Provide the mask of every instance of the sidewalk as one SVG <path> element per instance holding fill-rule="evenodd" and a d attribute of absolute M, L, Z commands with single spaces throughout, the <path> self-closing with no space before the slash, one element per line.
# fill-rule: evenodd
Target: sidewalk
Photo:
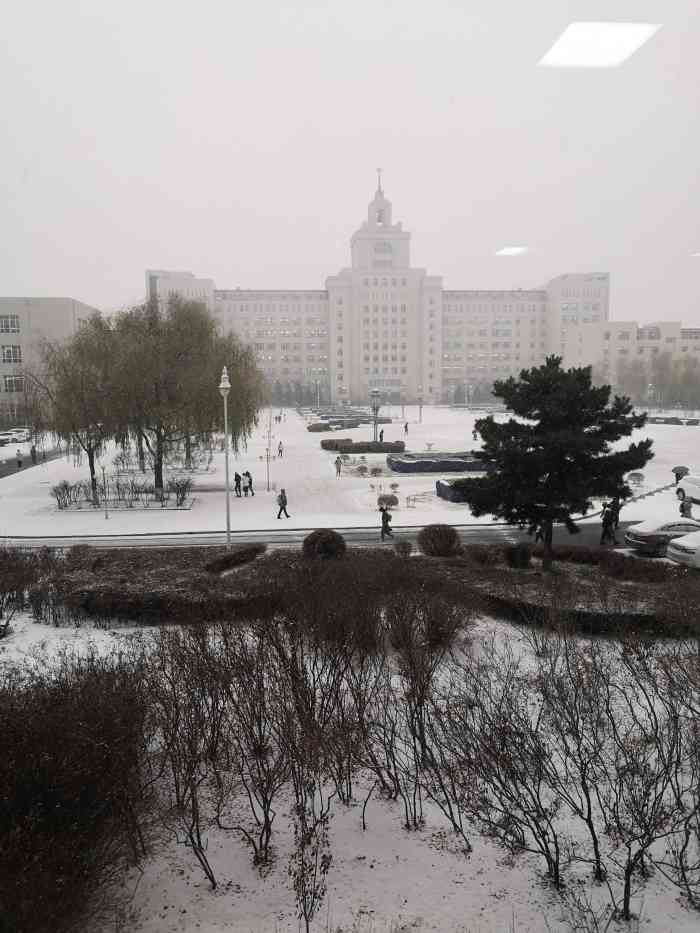
<path fill-rule="evenodd" d="M 0 448 L 0 478 L 22 472 L 35 466 L 38 467 L 45 463 L 65 455 L 66 451 L 65 447 L 61 448 L 55 448 L 45 452 L 45 459 L 41 451 L 37 451 L 37 463 L 33 465 L 29 451 L 23 451 L 22 464 L 22 469 L 18 471 L 16 458 L 15 454 L 16 446 L 7 445 Z"/>

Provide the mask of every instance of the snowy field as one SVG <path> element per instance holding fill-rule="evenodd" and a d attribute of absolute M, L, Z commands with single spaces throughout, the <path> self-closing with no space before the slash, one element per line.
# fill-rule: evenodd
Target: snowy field
<path fill-rule="evenodd" d="M 424 524 L 437 521 L 455 524 L 481 523 L 489 519 L 475 519 L 464 505 L 448 503 L 435 497 L 435 480 L 450 474 L 392 475 L 386 466 L 386 455 L 366 455 L 367 467 L 382 466 L 384 476 L 361 478 L 344 466 L 341 478 L 336 480 L 334 465 L 336 454 L 320 450 L 320 439 L 334 435 L 306 432 L 307 422 L 293 410 L 286 409 L 284 422 L 272 425 L 271 447 L 274 455 L 281 440 L 284 456 L 270 461 L 270 491 L 266 487 L 267 412 L 262 413 L 260 425 L 239 455 L 231 458 L 231 474 L 249 469 L 254 479 L 255 497 L 230 498 L 233 530 L 364 526 L 377 526 L 376 495 L 381 491 L 390 492 L 389 483 L 398 483 L 399 508 L 394 509 L 394 526 Z M 111 513 L 107 524 L 102 510 L 58 511 L 49 488 L 64 479 L 74 482 L 88 478 L 87 460 L 75 466 L 71 458 L 61 458 L 0 479 L 0 536 L 76 535 L 221 531 L 225 530 L 224 475 L 224 453 L 216 451 L 210 471 L 195 475 L 195 502 L 191 510 L 128 510 Z M 437 407 L 423 407 L 422 423 L 418 423 L 418 408 L 407 405 L 403 420 L 398 406 L 383 408 L 382 415 L 393 415 L 393 423 L 384 426 L 386 441 L 405 440 L 408 451 L 445 450 L 460 451 L 478 446 L 472 440 L 473 423 L 480 413 Z M 645 482 L 639 493 L 660 487 L 672 482 L 671 467 L 681 464 L 700 471 L 700 427 L 649 425 L 631 439 L 653 438 L 655 457 L 644 470 Z M 673 489 L 625 506 L 622 520 L 641 520 L 654 517 L 674 518 L 678 511 Z M 289 519 L 277 520 L 276 494 L 281 487 L 287 489 Z M 338 433 L 357 441 L 372 439 L 371 425 Z M 102 460 L 108 473 L 112 472 L 115 449 Z M 3 455 L 14 457 L 15 448 L 2 448 Z M 406 497 L 420 496 L 408 507 Z M 404 420 L 410 425 L 407 437 L 403 431 Z"/>

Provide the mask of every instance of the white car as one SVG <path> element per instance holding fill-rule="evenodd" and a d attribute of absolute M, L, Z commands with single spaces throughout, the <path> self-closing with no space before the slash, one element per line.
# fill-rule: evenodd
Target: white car
<path fill-rule="evenodd" d="M 640 553 L 655 556 L 664 556 L 671 541 L 695 532 L 700 532 L 700 521 L 689 518 L 680 518 L 664 522 L 657 520 L 648 520 L 628 527 L 625 537 L 625 541 L 629 546 L 637 549 Z"/>
<path fill-rule="evenodd" d="M 695 532 L 674 540 L 670 542 L 667 548 L 667 557 L 679 563 L 692 567 L 700 569 L 700 532 Z"/>
<path fill-rule="evenodd" d="M 695 475 L 688 474 L 679 481 L 676 488 L 676 494 L 678 499 L 682 502 L 686 498 L 693 502 L 700 503 L 700 475 L 694 474 Z"/>

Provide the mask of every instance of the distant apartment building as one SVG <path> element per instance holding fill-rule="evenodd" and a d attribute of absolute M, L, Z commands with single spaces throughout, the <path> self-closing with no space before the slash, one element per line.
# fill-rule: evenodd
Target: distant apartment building
<path fill-rule="evenodd" d="M 178 295 L 184 299 L 200 301 L 206 304 L 209 309 L 213 309 L 214 299 L 214 282 L 210 279 L 198 278 L 190 272 L 185 272 L 161 270 L 146 270 L 146 293 L 149 300 L 157 300 L 161 303 L 166 303 L 171 297 Z"/>
<path fill-rule="evenodd" d="M 442 402 L 477 391 L 488 392 L 494 380 L 518 374 L 521 369 L 541 364 L 551 352 L 562 356 L 566 366 L 608 363 L 611 376 L 616 370 L 605 335 L 618 330 L 609 320 L 610 282 L 606 273 L 560 275 L 538 290 L 445 290 L 441 278 L 411 265 L 409 233 L 392 220 L 392 205 L 379 185 L 367 211 L 367 218 L 350 238 L 350 265 L 327 279 L 323 290 L 281 290 L 215 289 L 211 279 L 199 279 L 191 273 L 147 272 L 148 297 L 164 302 L 173 294 L 202 299 L 212 308 L 222 333 L 234 332 L 252 348 L 271 388 L 318 390 L 333 401 L 366 402 L 370 391 L 376 387 L 387 400 Z M 677 352 L 698 352 L 700 342 L 681 339 L 681 325 L 654 325 L 678 329 Z"/>
<path fill-rule="evenodd" d="M 78 327 L 80 321 L 95 313 L 96 309 L 70 298 L 0 298 L 0 417 L 5 421 L 19 415 L 22 405 L 24 390 L 23 369 L 30 369 L 38 363 L 40 343 L 43 339 L 60 341 L 72 335 Z"/>

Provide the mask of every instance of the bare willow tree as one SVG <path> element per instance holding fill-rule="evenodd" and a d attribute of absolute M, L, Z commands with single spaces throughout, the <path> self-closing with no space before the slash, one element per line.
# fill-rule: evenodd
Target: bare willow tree
<path fill-rule="evenodd" d="M 115 351 L 115 336 L 110 322 L 97 314 L 82 322 L 77 332 L 65 342 L 45 342 L 42 346 L 40 367 L 25 376 L 32 386 L 33 405 L 42 426 L 50 430 L 68 443 L 78 445 L 86 454 L 89 468 L 93 502 L 98 503 L 96 464 L 105 443 L 113 435 L 116 425 L 116 397 L 121 379 Z"/>
<path fill-rule="evenodd" d="M 118 367 L 122 377 L 117 397 L 120 432 L 141 438 L 153 460 L 156 491 L 162 495 L 164 458 L 173 445 L 184 442 L 194 434 L 209 435 L 223 426 L 223 411 L 218 386 L 223 366 L 227 365 L 232 388 L 228 399 L 229 433 L 234 452 L 247 437 L 255 422 L 257 412 L 264 399 L 263 381 L 250 349 L 242 345 L 234 335 L 220 336 L 214 320 L 205 305 L 175 298 L 164 309 L 155 301 L 117 315 L 115 326 Z"/>

